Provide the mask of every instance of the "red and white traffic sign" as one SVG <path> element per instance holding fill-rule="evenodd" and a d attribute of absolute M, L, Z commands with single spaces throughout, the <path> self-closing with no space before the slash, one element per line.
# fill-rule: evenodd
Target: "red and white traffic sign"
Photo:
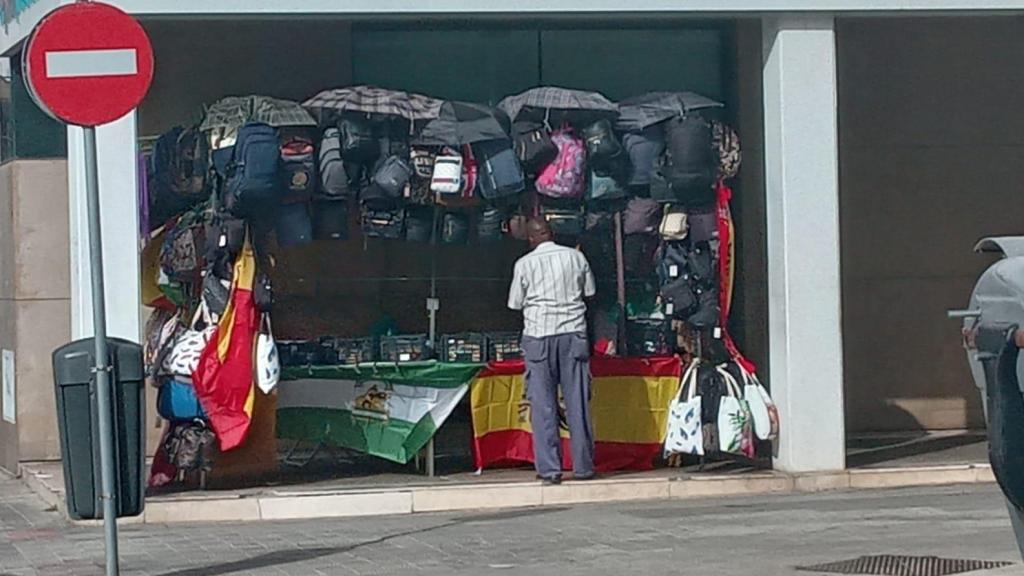
<path fill-rule="evenodd" d="M 89 127 L 107 123 L 120 118 L 138 106 L 148 90 L 153 77 L 154 67 L 152 47 L 145 31 L 136 20 L 118 8 L 105 4 L 93 2 L 79 2 L 58 8 L 44 17 L 29 36 L 24 53 L 24 76 L 30 93 L 41 108 L 52 116 L 66 123 Z"/>

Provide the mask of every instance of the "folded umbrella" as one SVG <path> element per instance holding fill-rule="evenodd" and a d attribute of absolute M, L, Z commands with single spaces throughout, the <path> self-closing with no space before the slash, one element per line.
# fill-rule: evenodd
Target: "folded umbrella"
<path fill-rule="evenodd" d="M 722 103 L 692 92 L 651 92 L 622 101 L 619 105 L 619 115 L 616 124 L 616 128 L 627 131 L 638 131 L 673 117 L 698 110 L 724 107 Z"/>

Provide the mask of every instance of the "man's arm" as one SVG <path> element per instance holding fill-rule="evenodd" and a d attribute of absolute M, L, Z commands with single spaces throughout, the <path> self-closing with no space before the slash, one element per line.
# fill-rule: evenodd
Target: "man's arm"
<path fill-rule="evenodd" d="M 583 283 L 583 293 L 585 298 L 590 298 L 596 295 L 596 284 L 595 279 L 588 262 L 585 256 L 580 252 L 580 257 L 582 262 L 584 278 Z"/>
<path fill-rule="evenodd" d="M 508 303 L 508 308 L 515 310 L 523 310 L 525 303 L 525 279 L 522 273 L 522 267 L 520 262 L 517 262 L 514 267 L 513 276 L 509 292 Z"/>

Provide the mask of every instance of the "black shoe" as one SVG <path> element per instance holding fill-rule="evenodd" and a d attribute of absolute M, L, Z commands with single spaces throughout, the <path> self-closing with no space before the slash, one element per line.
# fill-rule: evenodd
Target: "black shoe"
<path fill-rule="evenodd" d="M 562 482 L 562 475 L 556 475 L 549 477 L 545 477 L 538 475 L 538 477 L 541 481 L 543 485 L 560 485 Z"/>
<path fill-rule="evenodd" d="M 585 475 L 574 475 L 573 479 L 576 481 L 584 481 L 593 480 L 597 478 L 596 473 L 592 473 Z"/>

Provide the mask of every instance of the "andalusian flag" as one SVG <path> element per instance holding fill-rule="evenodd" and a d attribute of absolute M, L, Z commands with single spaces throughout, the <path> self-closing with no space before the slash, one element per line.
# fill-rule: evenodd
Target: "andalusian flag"
<path fill-rule="evenodd" d="M 422 449 L 462 399 L 480 368 L 479 364 L 451 364 L 425 362 L 404 364 L 379 364 L 355 366 L 332 366 L 284 369 L 279 387 L 277 418 L 278 438 L 294 440 L 321 441 L 405 464 Z"/>
<path fill-rule="evenodd" d="M 595 434 L 595 466 L 598 471 L 629 469 L 643 470 L 652 468 L 654 458 L 662 451 L 669 404 L 678 391 L 681 375 L 681 364 L 678 357 L 638 358 L 617 358 L 595 357 L 591 359 L 592 387 L 591 409 Z M 471 400 L 474 434 L 474 455 L 477 468 L 533 462 L 533 448 L 529 406 L 524 394 L 523 362 L 512 361 L 492 364 L 481 372 L 472 386 Z M 572 467 L 567 428 L 562 425 L 563 467 L 568 470 Z"/>
<path fill-rule="evenodd" d="M 203 352 L 193 376 L 195 390 L 223 451 L 233 449 L 242 443 L 248 431 L 252 416 L 255 397 L 253 377 L 253 346 L 258 327 L 258 316 L 253 299 L 253 290 L 256 264 L 252 247 L 247 240 L 235 263 L 233 280 L 228 304 L 210 341 Z"/>

